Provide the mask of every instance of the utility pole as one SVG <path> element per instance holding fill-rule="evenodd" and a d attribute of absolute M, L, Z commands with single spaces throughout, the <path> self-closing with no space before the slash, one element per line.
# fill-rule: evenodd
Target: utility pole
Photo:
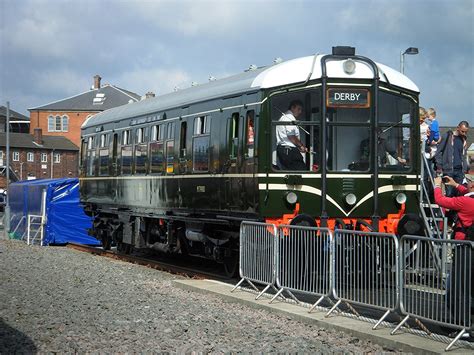
<path fill-rule="evenodd" d="M 6 112 L 6 191 L 6 201 L 4 215 L 4 225 L 5 237 L 8 238 L 8 234 L 10 230 L 10 216 L 9 195 L 9 191 L 10 169 L 10 108 L 8 100 L 6 106 L 7 111 Z"/>

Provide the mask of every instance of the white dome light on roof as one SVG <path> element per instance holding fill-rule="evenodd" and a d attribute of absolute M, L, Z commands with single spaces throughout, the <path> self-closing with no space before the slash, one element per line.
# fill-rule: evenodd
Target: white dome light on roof
<path fill-rule="evenodd" d="M 356 65 L 354 61 L 350 59 L 349 59 L 343 62 L 343 68 L 345 73 L 349 74 L 353 74 L 355 71 Z"/>

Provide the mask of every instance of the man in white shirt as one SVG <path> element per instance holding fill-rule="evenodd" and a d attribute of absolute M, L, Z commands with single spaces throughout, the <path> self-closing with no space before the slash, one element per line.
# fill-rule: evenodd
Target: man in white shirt
<path fill-rule="evenodd" d="M 277 152 L 277 156 L 281 165 L 284 170 L 306 170 L 307 168 L 301 153 L 306 153 L 308 150 L 300 140 L 300 134 L 298 126 L 294 124 L 290 125 L 277 125 L 276 128 Z M 280 117 L 279 122 L 294 122 L 301 114 L 303 110 L 303 106 L 302 102 L 298 100 L 295 100 L 290 103 L 289 110 Z"/>

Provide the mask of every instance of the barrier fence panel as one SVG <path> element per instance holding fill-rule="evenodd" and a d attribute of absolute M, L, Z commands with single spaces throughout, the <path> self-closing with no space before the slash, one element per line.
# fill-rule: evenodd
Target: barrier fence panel
<path fill-rule="evenodd" d="M 445 350 L 449 350 L 463 335 L 467 330 L 473 326 L 471 310 L 472 304 L 471 296 L 473 292 L 474 283 L 472 266 L 474 243 L 468 241 L 444 240 L 414 236 L 404 236 L 401 240 L 401 297 L 400 306 L 402 314 L 406 316 L 391 333 L 395 333 L 410 317 L 461 330 Z"/>
<path fill-rule="evenodd" d="M 392 312 L 397 308 L 399 297 L 398 257 L 399 247 L 398 240 L 394 234 L 345 230 L 336 230 L 334 238 L 334 277 L 335 297 L 338 301 L 328 313 L 328 316 L 343 300 L 349 304 L 356 304 L 368 306 L 386 311 L 373 328 L 374 329 Z"/>
<path fill-rule="evenodd" d="M 330 230 L 326 228 L 320 228 L 283 225 L 278 227 L 278 244 L 277 275 L 276 280 L 279 290 L 277 294 L 273 297 L 272 301 L 285 291 L 297 302 L 299 302 L 292 292 L 293 291 L 320 297 L 316 303 L 311 307 L 309 311 L 315 308 L 322 300 L 330 295 L 332 291 L 331 275 L 332 253 L 332 234 Z"/>
<path fill-rule="evenodd" d="M 240 264 L 239 268 L 241 280 L 232 290 L 233 291 L 239 287 L 246 280 L 256 291 L 260 291 L 253 283 L 263 284 L 266 287 L 257 295 L 256 300 L 268 290 L 271 288 L 277 292 L 275 286 L 276 274 L 277 242 L 277 230 L 275 225 L 255 222 L 242 222 L 240 230 Z"/>

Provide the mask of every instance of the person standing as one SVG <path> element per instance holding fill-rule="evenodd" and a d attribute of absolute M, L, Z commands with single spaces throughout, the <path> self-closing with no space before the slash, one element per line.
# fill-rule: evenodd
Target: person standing
<path fill-rule="evenodd" d="M 292 125 L 277 125 L 276 128 L 277 152 L 277 156 L 281 165 L 284 170 L 306 170 L 306 164 L 301 153 L 306 153 L 308 150 L 302 142 L 301 143 L 299 129 L 295 122 L 298 117 L 302 114 L 303 108 L 303 104 L 300 100 L 295 100 L 290 103 L 288 111 L 280 117 L 279 122 L 288 122 Z"/>
<path fill-rule="evenodd" d="M 420 105 L 419 110 L 419 115 L 420 133 L 420 137 L 421 143 L 425 142 L 425 141 L 427 137 L 427 131 L 429 127 L 425 120 L 426 120 L 427 114 L 426 110 L 422 107 Z"/>
<path fill-rule="evenodd" d="M 461 243 L 454 243 L 452 264 L 450 273 L 447 304 L 450 310 L 451 315 L 450 322 L 463 326 L 467 328 L 471 326 L 472 311 L 471 298 L 474 293 L 474 272 L 473 268 L 474 260 L 474 254 L 471 247 Z M 457 212 L 457 219 L 454 231 L 454 240 L 462 241 L 469 240 L 473 241 L 474 239 L 472 228 L 474 224 L 474 183 L 470 177 L 466 187 L 458 183 L 451 177 L 446 177 L 446 185 L 456 189 L 460 196 L 456 197 L 451 197 L 443 196 L 441 187 L 442 181 L 442 177 L 436 177 L 434 195 L 435 199 L 435 203 L 442 207 Z M 470 284 L 470 288 L 466 287 Z M 472 339 L 472 331 L 470 335 Z M 454 332 L 451 336 L 455 336 Z"/>
<path fill-rule="evenodd" d="M 458 125 L 455 131 L 448 131 L 443 137 L 441 142 L 438 147 L 435 157 L 436 166 L 438 175 L 442 174 L 453 178 L 455 182 L 459 184 L 463 183 L 464 177 L 468 171 L 469 167 L 467 159 L 467 135 L 469 128 L 469 123 L 466 121 L 461 121 Z M 447 195 L 452 197 L 456 190 L 450 188 Z"/>

